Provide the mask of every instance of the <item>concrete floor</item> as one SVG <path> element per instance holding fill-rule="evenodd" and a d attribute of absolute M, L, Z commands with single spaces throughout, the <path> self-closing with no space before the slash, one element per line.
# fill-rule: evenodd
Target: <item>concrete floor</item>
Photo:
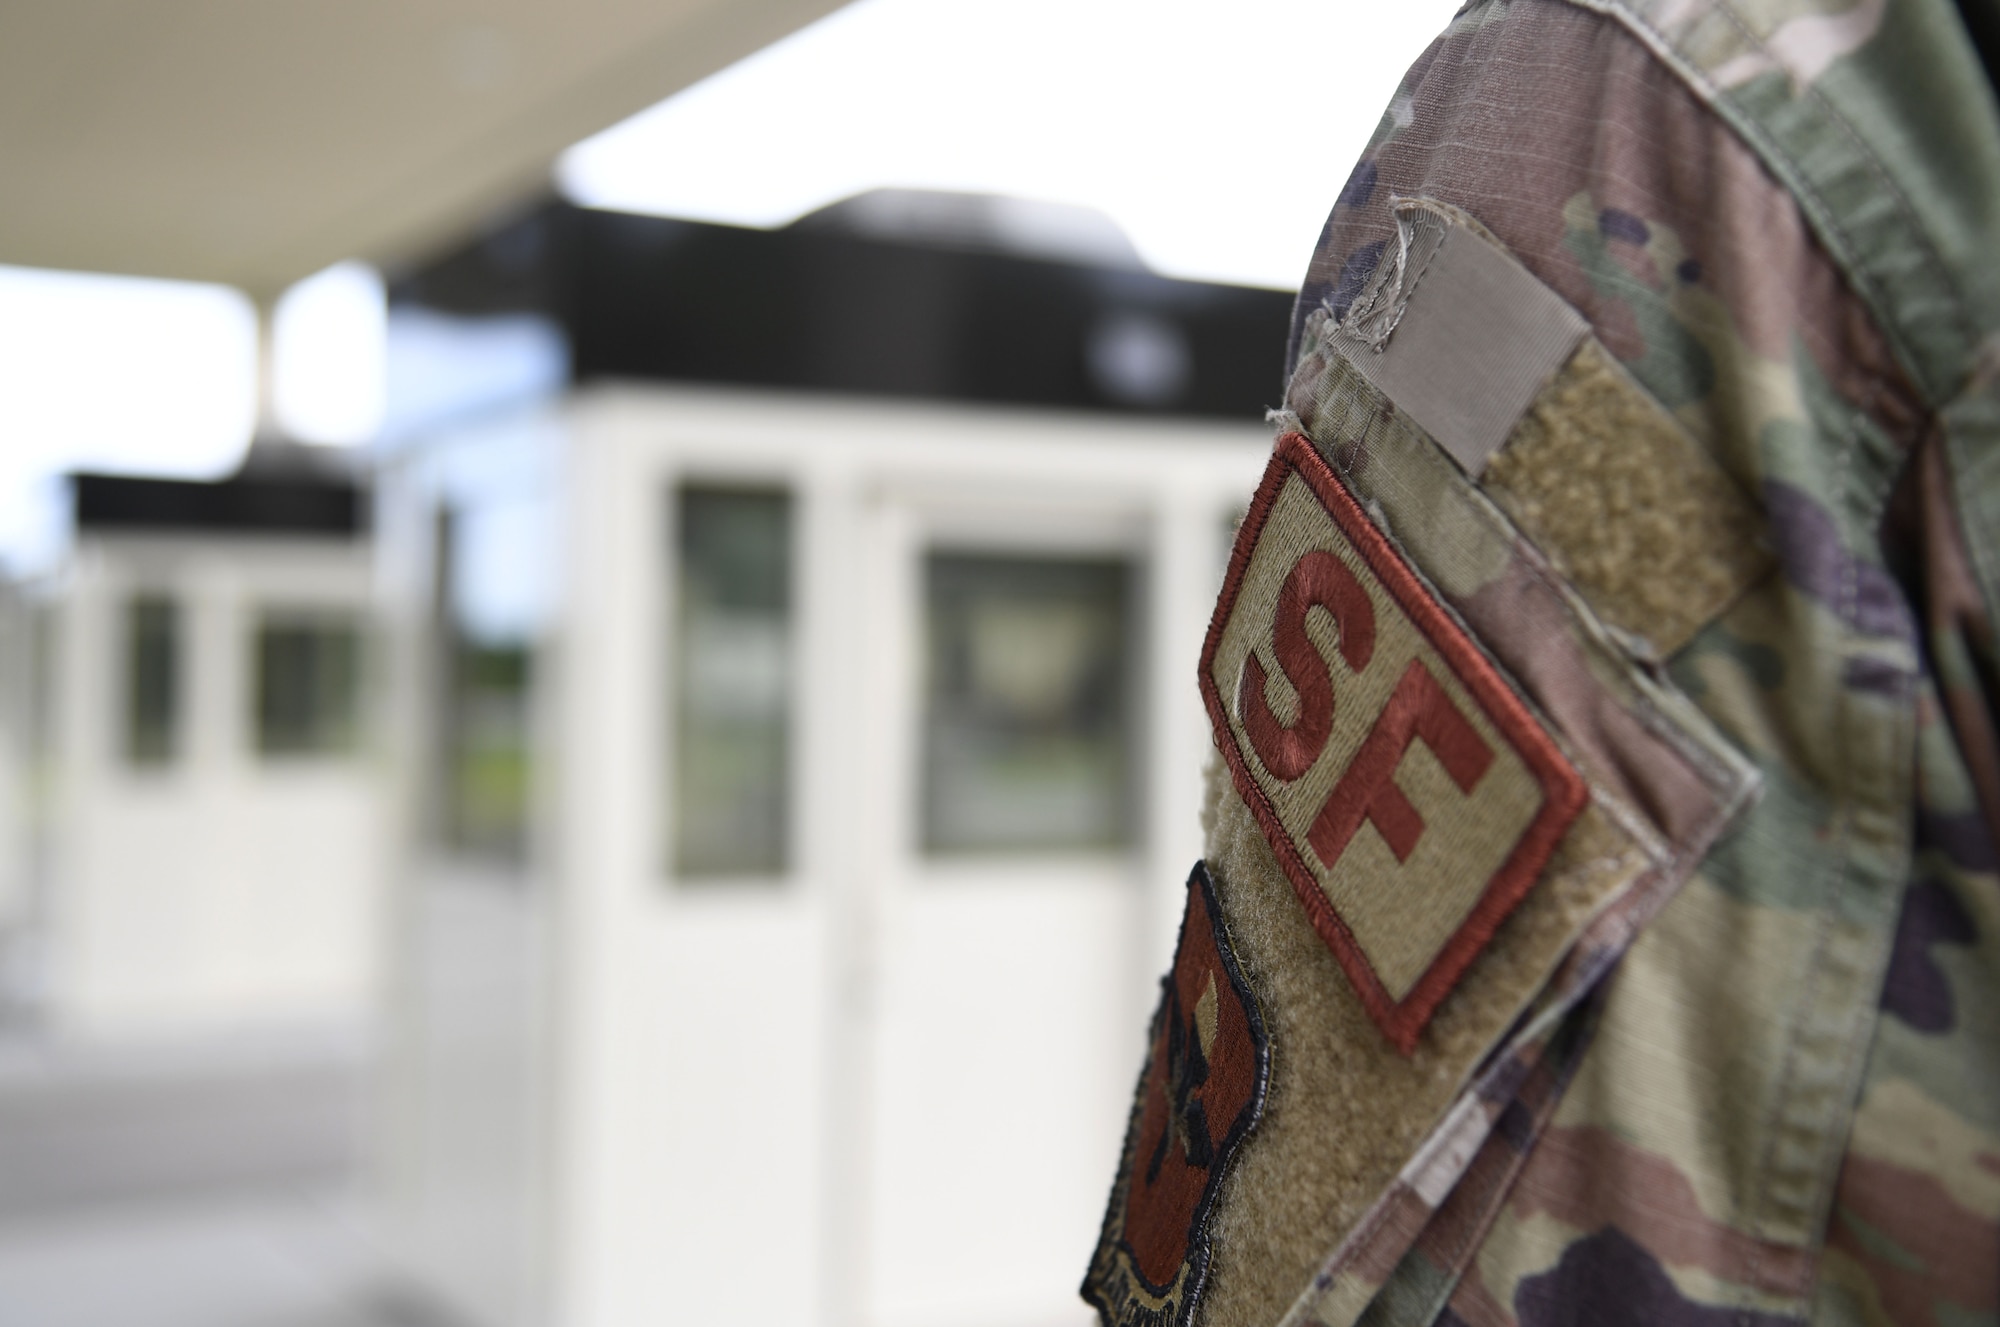
<path fill-rule="evenodd" d="M 356 1185 L 367 1057 L 358 1038 L 322 1028 L 142 1046 L 75 1047 L 22 1035 L 0 1042 L 0 1327 L 456 1327 L 391 1277 L 371 1236 Z"/>
<path fill-rule="evenodd" d="M 58 1215 L 0 1226 L 0 1324 L 23 1327 L 413 1327 L 424 1320 L 405 1313 L 378 1279 L 377 1265 L 356 1204 L 339 1191 L 301 1191 L 74 1209 Z"/>

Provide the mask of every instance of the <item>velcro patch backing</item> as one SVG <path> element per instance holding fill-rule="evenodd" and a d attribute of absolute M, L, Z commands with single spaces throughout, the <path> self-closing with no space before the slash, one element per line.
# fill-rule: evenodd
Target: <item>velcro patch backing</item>
<path fill-rule="evenodd" d="M 1534 883 L 1589 796 L 1583 779 L 1496 668 L 1390 544 L 1303 435 L 1283 435 L 1241 530 L 1202 658 L 1200 682 L 1219 746 L 1306 912 L 1386 1038 L 1407 1055 L 1440 1002 Z"/>
<path fill-rule="evenodd" d="M 1775 565 L 1760 536 L 1761 516 L 1739 486 L 1627 373 L 1595 338 L 1588 338 L 1524 413 L 1501 452 L 1487 465 L 1482 486 L 1563 573 L 1605 622 L 1646 640 L 1661 657 L 1674 653 Z"/>

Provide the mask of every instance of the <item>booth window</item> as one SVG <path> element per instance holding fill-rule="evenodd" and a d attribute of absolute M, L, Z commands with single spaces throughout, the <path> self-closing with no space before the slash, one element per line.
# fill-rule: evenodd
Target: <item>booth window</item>
<path fill-rule="evenodd" d="M 130 764 L 156 767 L 171 762 L 178 752 L 181 724 L 181 615 L 176 601 L 160 595 L 141 595 L 128 602 L 126 615 L 125 722 L 125 753 Z"/>
<path fill-rule="evenodd" d="M 671 862 L 678 877 L 775 877 L 788 865 L 790 822 L 790 705 L 792 690 L 792 501 L 783 490 L 689 485 L 677 492 L 677 587 L 673 642 Z"/>
<path fill-rule="evenodd" d="M 981 555 L 939 552 L 928 556 L 921 823 L 923 848 L 933 854 L 1119 849 L 1133 843 L 1134 690 L 1133 571 L 1125 560 Z"/>
<path fill-rule="evenodd" d="M 271 612 L 258 624 L 255 646 L 255 722 L 257 750 L 266 756 L 300 756 L 338 754 L 353 750 L 359 739 L 361 646 L 360 631 L 350 616 Z"/>
<path fill-rule="evenodd" d="M 507 866 L 525 862 L 529 836 L 534 762 L 533 711 L 537 648 L 544 622 L 548 584 L 545 551 L 551 543 L 546 503 L 503 495 L 438 510 L 436 529 L 435 633 L 440 698 L 436 731 L 439 784 L 436 829 L 444 845 L 456 853 Z"/>

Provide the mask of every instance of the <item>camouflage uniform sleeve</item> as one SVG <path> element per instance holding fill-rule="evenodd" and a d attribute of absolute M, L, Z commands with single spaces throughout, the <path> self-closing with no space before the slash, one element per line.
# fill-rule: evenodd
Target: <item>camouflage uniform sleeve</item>
<path fill-rule="evenodd" d="M 1174 1246 L 1201 1247 L 1201 1273 L 1168 1298 L 1093 1297 L 1107 1323 L 1262 1324 L 1989 1323 L 2000 1321 L 2000 764 L 1992 626 L 2000 601 L 2000 140 L 2000 115 L 1948 0 L 1474 0 L 1412 69 L 1339 194 L 1301 290 L 1279 452 L 1241 541 L 1202 670 L 1223 759 L 1211 779 L 1207 868 L 1214 923 L 1260 1021 L 1261 1112 L 1206 1164 Z M 1483 809 L 1405 763 L 1396 775 L 1420 808 L 1399 845 L 1388 812 L 1369 821 L 1397 855 L 1347 878 L 1337 810 L 1374 734 L 1322 772 L 1308 757 L 1340 746 L 1341 707 L 1378 709 L 1354 646 L 1357 597 L 1326 549 L 1388 606 L 1368 568 L 1395 563 L 1466 652 L 1422 655 L 1493 752 L 1514 739 L 1479 716 L 1474 681 L 1490 672 L 1530 720 L 1518 752 L 1544 740 L 1588 794 L 1518 898 L 1460 953 L 1455 932 L 1397 983 L 1397 944 L 1428 922 L 1406 891 L 1423 833 L 1474 861 L 1482 838 L 1538 823 Z M 1320 658 L 1331 678 L 1332 739 L 1309 723 Z M 1122 1187 L 1099 1258 L 1142 1206 Z"/>
<path fill-rule="evenodd" d="M 1992 103 L 1945 5 L 1601 5 L 1602 17 L 1539 3 L 1473 6 L 1418 69 L 1362 168 L 1379 189 L 1454 196 L 1574 303 L 1637 379 L 1756 497 L 1777 569 L 1667 660 L 1668 674 L 1761 768 L 1767 796 L 1646 931 L 1609 984 L 1591 1045 L 1505 1198 L 1473 1235 L 1452 1228 L 1491 1204 L 1457 1193 L 1394 1271 L 1372 1319 L 1423 1321 L 1451 1286 L 1444 1317 L 1470 1323 L 1786 1321 L 1929 1323 L 1992 1321 L 2000 1302 L 2000 1030 L 1991 1021 L 2000 987 L 2000 902 L 1988 829 L 1995 809 L 1988 604 L 1976 568 L 1997 535 L 1981 466 L 1991 451 L 1992 264 L 1977 258 L 1975 212 L 1996 196 Z M 1300 324 L 1354 288 L 1352 255 L 1381 235 L 1335 209 Z M 1884 517 L 1893 500 L 1918 512 L 1901 538 Z M 1897 200 L 1907 229 L 1891 234 L 1884 199 Z M 1534 67 L 1566 71 L 1529 92 Z"/>

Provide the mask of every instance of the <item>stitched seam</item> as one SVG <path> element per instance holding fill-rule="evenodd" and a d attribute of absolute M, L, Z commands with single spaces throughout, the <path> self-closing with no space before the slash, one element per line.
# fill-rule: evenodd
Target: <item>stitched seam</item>
<path fill-rule="evenodd" d="M 1684 846 L 1671 843 L 1667 860 L 1638 876 L 1621 898 L 1646 897 L 1646 905 L 1640 912 L 1617 911 L 1607 904 L 1580 932 L 1571 952 L 1579 959 L 1585 989 L 1596 982 L 1624 955 L 1643 930 L 1671 898 L 1670 890 L 1690 877 L 1733 812 L 1738 799 L 1718 803 L 1686 838 Z M 1661 896 L 1656 900 L 1649 896 L 1657 888 Z"/>
<path fill-rule="evenodd" d="M 1977 341 L 1977 326 L 1960 299 L 1955 298 L 1956 287 L 1950 271 L 1923 221 L 1891 174 L 1853 125 L 1812 81 L 1799 86 L 1845 138 L 1885 192 L 1892 198 L 1907 227 L 1912 231 L 1952 307 L 1959 330 L 1969 344 Z M 1831 210 L 1790 153 L 1774 139 L 1771 149 L 1790 163 L 1800 177 L 1800 185 L 1828 214 L 1830 226 L 1852 247 L 1850 233 L 1833 220 Z M 1722 13 L 1752 45 L 1769 56 L 1768 46 L 1747 25 L 1731 0 L 1716 0 Z"/>
<path fill-rule="evenodd" d="M 1851 1032 L 1843 1038 L 1840 1082 L 1843 1086 L 1843 1114 L 1852 1108 L 1853 1091 L 1860 1083 L 1863 1064 L 1872 1047 L 1873 1037 Z M 1857 1007 L 1862 1022 L 1871 1028 L 1879 1019 L 1881 981 L 1886 972 L 1889 945 L 1878 942 L 1874 945 L 1875 965 L 1865 989 L 1874 993 L 1874 999 Z M 1809 1226 L 1810 1230 L 1823 1231 L 1835 1185 L 1826 1182 L 1828 1170 L 1822 1163 Z M 1879 530 L 1895 487 L 1892 482 L 1876 497 L 1865 514 L 1864 530 Z M 1850 441 L 1868 424 L 1871 416 L 1863 410 L 1850 417 Z M 1854 595 L 1858 600 L 1858 561 L 1850 561 L 1850 580 L 1855 584 Z M 1855 699 L 1842 687 L 1843 712 L 1851 712 Z M 1843 851 L 1841 872 L 1843 883 L 1848 877 L 1851 858 Z M 1911 707 L 1906 703 L 1897 729 L 1904 729 Z M 1851 1129 L 1851 1114 L 1839 1135 L 1844 1138 Z M 1888 917 L 1891 937 L 1898 917 Z M 1852 835 L 1844 832 L 1841 842 L 1844 848 Z M 1911 623 L 1914 630 L 1921 632 L 1921 624 Z M 1851 762 L 1843 762 L 1842 769 L 1851 768 Z M 1905 465 L 1912 459 L 1910 454 L 1904 455 Z M 1824 1234 L 1814 1243 L 1824 1244 Z M 1845 825 L 1851 830 L 1851 815 Z M 1907 805 L 1908 796 L 1898 799 Z M 1907 866 L 1903 873 L 1907 886 Z"/>
<path fill-rule="evenodd" d="M 1833 855 L 1816 912 L 1813 943 L 1788 1033 L 1777 1095 L 1765 1119 L 1766 1135 L 1755 1174 L 1767 1178 L 1777 1173 L 1776 1157 L 1780 1122 L 1790 1114 L 1799 1089 L 1796 1080 L 1806 1030 L 1801 1016 L 1818 1004 L 1815 995 L 1822 983 L 1837 896 L 1846 883 L 1853 817 L 1851 792 L 1841 787 Z M 1836 618 L 1844 643 L 1850 634 L 1857 589 L 1859 559 L 1850 554 L 1843 559 Z M 1847 769 L 1850 754 L 1848 716 L 1852 702 L 1844 685 L 1839 685 L 1835 733 L 1835 769 Z M 1831 484 L 1834 495 L 1844 494 L 1852 461 L 1853 427 L 1850 422 L 1847 445 L 1836 450 Z M 1786 1244 L 1771 1234 L 1772 1221 L 1768 1210 L 1753 1211 L 1753 1226 L 1758 1238 L 1774 1244 Z M 1761 1280 L 1763 1269 L 1760 1252 L 1750 1254 L 1751 1272 Z M 1766 1193 L 1769 1184 L 1757 1183 L 1753 1192 Z"/>
<path fill-rule="evenodd" d="M 1885 288 L 1861 266 L 1852 237 L 1793 156 L 1773 135 L 1728 104 L 1726 94 L 1643 16 L 1616 0 L 1565 0 L 1574 6 L 1602 14 L 1625 25 L 1703 96 L 1706 103 L 1736 128 L 1739 135 L 1783 162 L 1803 210 L 1836 239 L 1842 272 L 1864 291 L 1864 298 L 1880 314 L 1889 304 Z M 1860 160 L 1891 197 L 1907 228 L 1913 233 L 1954 314 L 1954 323 L 1969 347 L 1978 340 L 1977 325 L 1957 295 L 1952 276 L 1930 235 L 1876 155 L 1849 122 L 1817 88 L 1807 85 L 1800 88 L 1855 151 Z M 1753 48 L 1782 69 L 1765 44 L 1726 0 L 1713 0 L 1716 8 Z M 1879 316 L 1884 332 L 1896 343 L 1905 365 L 1920 363 L 1892 317 Z M 1934 402 L 1942 389 L 1925 391 Z M 1912 375 L 1920 382 L 1928 382 L 1928 374 Z"/>
<path fill-rule="evenodd" d="M 1975 373 L 1973 381 L 1949 403 L 1932 417 L 1931 427 L 1939 433 L 1945 461 L 1954 479 L 1965 472 L 1960 460 L 1973 460 L 1966 446 L 1965 430 L 1954 425 L 1948 414 L 1961 402 L 1992 390 L 1992 372 L 1989 368 Z M 1973 565 L 1975 579 L 1990 613 L 2000 620 L 2000 575 L 2000 549 L 1993 542 L 1966 537 L 1961 540 Z M 1978 528 L 1978 522 L 1967 519 L 1971 513 L 1966 505 L 1973 495 L 1967 491 L 1953 493 L 1952 509 L 1962 531 Z"/>

